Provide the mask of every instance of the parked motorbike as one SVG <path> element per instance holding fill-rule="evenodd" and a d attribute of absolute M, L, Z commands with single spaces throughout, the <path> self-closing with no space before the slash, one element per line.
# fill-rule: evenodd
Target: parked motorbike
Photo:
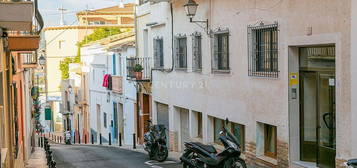
<path fill-rule="evenodd" d="M 71 145 L 71 135 L 70 131 L 66 131 L 65 134 L 65 144 L 70 145 Z"/>
<path fill-rule="evenodd" d="M 237 140 L 234 135 L 227 130 L 226 126 L 223 126 L 222 130 L 220 131 L 220 135 L 219 140 L 221 141 L 225 148 L 222 152 L 218 153 L 214 146 L 210 145 L 205 145 L 201 143 L 197 142 L 185 142 L 185 150 L 183 154 L 180 158 L 183 164 L 183 168 L 247 168 L 245 161 L 240 157 L 241 153 L 240 146 Z M 226 119 L 226 125 L 230 122 Z"/>
<path fill-rule="evenodd" d="M 166 135 L 166 129 L 164 125 L 152 125 L 152 122 L 149 120 L 148 122 L 150 123 L 149 130 L 144 136 L 144 149 L 148 152 L 150 160 L 151 159 L 156 160 L 160 162 L 162 162 L 166 160 L 168 156 L 168 150 L 166 140 L 167 142 Z"/>
<path fill-rule="evenodd" d="M 344 163 L 346 167 L 351 168 L 357 168 L 357 159 L 350 159 L 352 160 L 348 160 L 348 161 Z"/>

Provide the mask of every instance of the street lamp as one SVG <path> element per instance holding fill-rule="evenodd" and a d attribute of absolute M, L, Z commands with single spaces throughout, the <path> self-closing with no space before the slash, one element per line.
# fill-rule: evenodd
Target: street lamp
<path fill-rule="evenodd" d="M 193 18 L 196 14 L 198 6 L 200 6 L 194 1 L 196 0 L 188 0 L 188 1 L 184 6 L 186 13 L 186 15 L 190 18 L 190 22 L 193 23 L 205 23 L 206 28 L 205 26 L 204 28 L 207 34 L 210 35 L 212 31 L 210 30 L 209 29 L 209 24 L 208 19 L 201 21 L 194 21 Z"/>
<path fill-rule="evenodd" d="M 40 65 L 43 66 L 46 64 L 46 60 L 44 56 L 42 55 L 41 55 L 38 60 Z"/>

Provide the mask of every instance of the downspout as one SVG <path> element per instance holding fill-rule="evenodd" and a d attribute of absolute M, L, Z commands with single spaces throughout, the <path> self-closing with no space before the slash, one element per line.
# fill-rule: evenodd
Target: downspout
<path fill-rule="evenodd" d="M 173 11 L 173 6 L 172 2 L 170 2 L 170 6 L 171 20 L 171 49 L 172 61 L 171 68 L 166 70 L 165 70 L 158 68 L 152 68 L 151 71 L 151 82 L 153 79 L 153 71 L 156 70 L 168 73 L 172 72 L 174 68 L 174 62 L 175 64 L 174 59 L 174 25 L 173 27 L 174 22 Z"/>

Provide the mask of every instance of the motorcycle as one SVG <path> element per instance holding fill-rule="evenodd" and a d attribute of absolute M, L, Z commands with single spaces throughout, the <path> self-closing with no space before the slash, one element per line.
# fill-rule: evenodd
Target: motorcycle
<path fill-rule="evenodd" d="M 349 168 L 357 168 L 357 159 L 350 159 L 352 160 L 348 160 L 348 161 L 344 163 L 345 166 Z"/>
<path fill-rule="evenodd" d="M 66 131 L 65 134 L 65 144 L 70 145 L 71 145 L 71 135 L 70 131 Z"/>
<path fill-rule="evenodd" d="M 227 130 L 226 126 L 224 126 L 220 132 L 219 140 L 221 141 L 225 148 L 222 152 L 218 153 L 214 146 L 210 145 L 205 145 L 201 143 L 197 142 L 185 142 L 185 150 L 183 154 L 180 159 L 183 164 L 183 168 L 247 168 L 245 161 L 240 157 L 241 153 L 240 146 L 237 140 L 234 135 Z M 229 123 L 228 119 L 226 119 L 225 125 Z"/>
<path fill-rule="evenodd" d="M 144 147 L 145 151 L 147 151 L 149 155 L 149 158 L 153 160 L 158 160 L 156 161 L 162 162 L 166 160 L 168 156 L 168 152 L 166 135 L 166 129 L 164 125 L 152 125 L 152 124 L 151 120 L 147 121 L 150 123 L 149 130 L 149 132 L 145 133 L 144 138 Z"/>

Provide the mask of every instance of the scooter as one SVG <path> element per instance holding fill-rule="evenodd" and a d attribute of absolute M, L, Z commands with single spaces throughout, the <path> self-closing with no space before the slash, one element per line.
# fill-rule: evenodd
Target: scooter
<path fill-rule="evenodd" d="M 348 168 L 357 168 L 357 159 L 352 159 L 350 160 L 349 160 L 343 164 Z"/>
<path fill-rule="evenodd" d="M 70 131 L 66 131 L 65 134 L 65 144 L 70 145 L 71 145 L 71 135 Z"/>
<path fill-rule="evenodd" d="M 144 149 L 148 152 L 150 160 L 151 159 L 156 160 L 160 162 L 162 162 L 166 160 L 168 156 L 168 152 L 166 135 L 166 129 L 164 125 L 152 125 L 151 119 L 147 121 L 150 123 L 149 130 L 144 136 Z"/>
<path fill-rule="evenodd" d="M 185 142 L 185 149 L 184 153 L 180 158 L 183 164 L 183 168 L 247 168 L 245 161 L 240 157 L 241 153 L 240 146 L 237 139 L 227 130 L 225 126 L 221 129 L 219 140 L 221 141 L 225 148 L 222 152 L 218 153 L 214 146 L 210 145 L 205 145 L 201 143 L 197 142 Z M 230 122 L 226 119 L 226 125 Z"/>

